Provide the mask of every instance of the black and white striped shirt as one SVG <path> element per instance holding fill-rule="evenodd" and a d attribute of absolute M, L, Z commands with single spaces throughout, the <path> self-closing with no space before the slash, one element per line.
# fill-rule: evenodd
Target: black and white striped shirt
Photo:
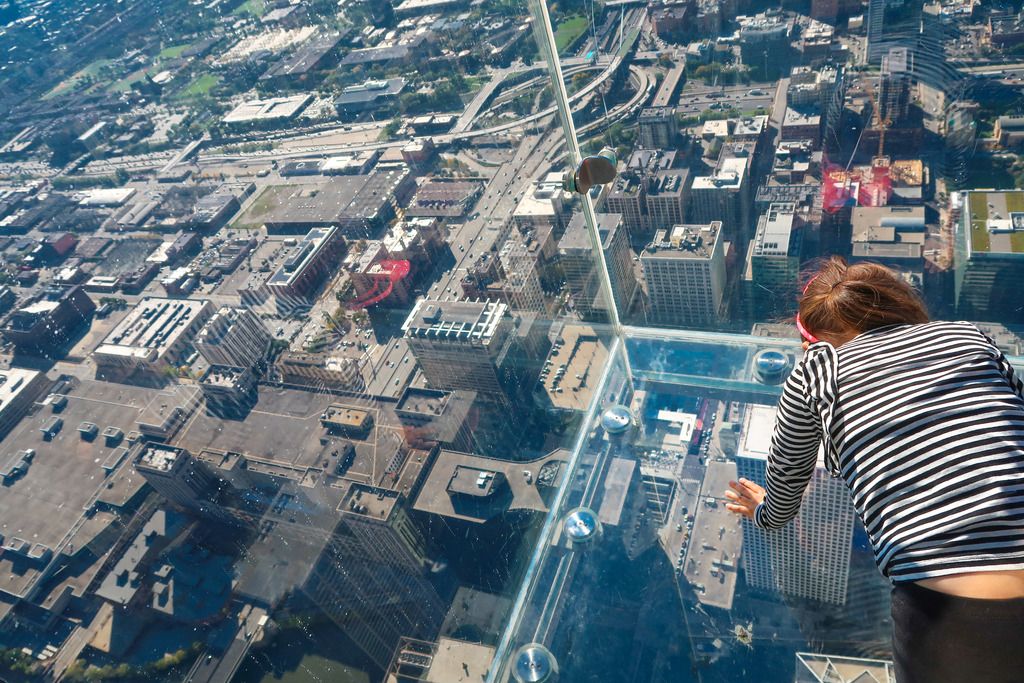
<path fill-rule="evenodd" d="M 1024 569 L 1024 386 L 1002 353 L 972 323 L 934 322 L 925 324 L 890 326 L 864 333 L 837 349 L 826 343 L 813 344 L 788 378 L 780 403 L 768 461 L 765 501 L 756 509 L 755 522 L 761 528 L 776 529 L 794 518 L 815 467 L 823 433 L 826 464 L 849 485 L 856 509 L 870 537 L 879 569 L 895 583 L 973 571 Z"/>

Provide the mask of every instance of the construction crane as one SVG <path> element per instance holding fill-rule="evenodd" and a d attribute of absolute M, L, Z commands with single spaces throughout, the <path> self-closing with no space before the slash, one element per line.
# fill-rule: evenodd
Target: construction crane
<path fill-rule="evenodd" d="M 872 104 L 873 114 L 878 117 L 879 137 L 879 143 L 877 157 L 884 157 L 884 147 L 886 131 L 892 122 L 887 110 L 884 117 L 877 98 L 875 89 L 870 80 L 867 80 L 865 86 Z M 884 79 L 885 75 L 883 72 L 882 76 Z"/>

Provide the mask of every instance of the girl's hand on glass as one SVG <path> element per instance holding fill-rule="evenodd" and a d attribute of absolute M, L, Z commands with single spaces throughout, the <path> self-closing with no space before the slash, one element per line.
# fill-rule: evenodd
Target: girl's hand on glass
<path fill-rule="evenodd" d="M 725 497 L 734 502 L 726 503 L 726 509 L 752 520 L 756 509 L 766 496 L 766 490 L 757 484 L 741 477 L 738 481 L 729 481 L 730 490 L 725 491 Z"/>
<path fill-rule="evenodd" d="M 802 344 L 802 348 L 805 353 L 808 349 L 810 344 L 806 341 L 805 340 Z"/>

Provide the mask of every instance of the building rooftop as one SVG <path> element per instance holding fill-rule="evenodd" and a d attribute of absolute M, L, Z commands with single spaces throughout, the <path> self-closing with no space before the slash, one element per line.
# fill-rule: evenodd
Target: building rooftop
<path fill-rule="evenodd" d="M 181 455 L 181 449 L 161 444 L 152 444 L 146 446 L 140 453 L 137 459 L 137 462 L 151 469 L 163 472 L 168 472 L 173 468 L 176 461 Z"/>
<path fill-rule="evenodd" d="M 418 511 L 481 523 L 506 511 L 516 509 L 547 512 L 547 502 L 542 492 L 558 486 L 569 453 L 562 448 L 538 459 L 514 462 L 448 450 L 440 450 L 413 505 Z M 508 485 L 508 494 L 499 496 L 477 497 L 467 501 L 465 496 L 453 495 L 449 488 L 455 473 L 460 467 L 469 473 L 491 472 L 501 473 Z M 470 484 L 475 486 L 477 474 L 471 478 Z"/>
<path fill-rule="evenodd" d="M 146 568 L 145 564 L 154 560 L 153 555 L 185 528 L 188 520 L 172 510 L 158 509 L 152 515 L 115 563 L 96 591 L 97 595 L 117 605 L 126 606 L 132 600 L 143 585 L 143 572 Z"/>
<path fill-rule="evenodd" d="M 4 370 L 0 370 L 0 411 L 7 409 L 17 398 L 21 393 L 27 389 L 40 374 L 39 371 L 12 367 Z"/>
<path fill-rule="evenodd" d="M 721 160 L 718 166 L 712 175 L 695 177 L 692 183 L 691 190 L 732 189 L 738 189 L 743 185 L 749 163 L 749 158 L 745 156 L 731 156 Z"/>
<path fill-rule="evenodd" d="M 260 79 L 268 79 L 280 77 L 299 76 L 320 68 L 322 60 L 338 46 L 344 36 L 339 33 L 326 33 L 315 37 L 286 57 L 282 59 L 272 66 L 262 75 Z"/>
<path fill-rule="evenodd" d="M 364 429 L 367 425 L 371 415 L 370 411 L 350 407 L 338 404 L 333 404 L 321 415 L 321 423 L 327 426 L 338 426 L 343 428 Z"/>
<path fill-rule="evenodd" d="M 279 478 L 301 481 L 311 473 L 316 474 L 335 467 L 345 444 L 351 443 L 355 450 L 355 457 L 345 470 L 346 478 L 378 486 L 386 478 L 389 464 L 403 448 L 404 441 L 400 431 L 388 429 L 373 430 L 371 438 L 354 442 L 327 434 L 319 419 L 332 404 L 339 404 L 341 399 L 335 395 L 282 387 L 272 392 L 260 392 L 255 410 L 241 419 L 226 420 L 205 411 L 198 411 L 189 424 L 176 438 L 175 443 L 192 453 L 219 461 L 226 454 L 236 453 L 244 456 L 247 469 L 258 470 Z"/>
<path fill-rule="evenodd" d="M 152 362 L 157 360 L 179 340 L 196 318 L 210 310 L 211 306 L 208 300 L 171 299 L 158 297 L 144 297 L 129 313 L 104 339 L 95 352 L 107 356 L 119 356 Z"/>
<path fill-rule="evenodd" d="M 728 482 L 737 478 L 736 463 L 712 460 L 708 465 L 701 488 L 700 496 L 684 561 L 684 575 L 689 584 L 697 593 L 698 600 L 703 604 L 727 610 L 732 607 L 737 579 L 737 569 L 743 538 L 740 528 L 741 518 L 725 508 L 727 500 L 722 493 L 728 489 Z"/>
<path fill-rule="evenodd" d="M 719 220 L 706 225 L 677 225 L 669 229 L 657 230 L 653 240 L 645 249 L 641 256 L 642 259 L 658 258 L 685 259 L 710 259 L 714 251 L 716 243 L 720 237 L 722 224 Z"/>
<path fill-rule="evenodd" d="M 419 299 L 403 325 L 403 330 L 407 337 L 415 337 L 441 339 L 476 340 L 486 344 L 495 333 L 502 318 L 506 315 L 508 308 L 506 304 L 496 302 L 442 301 Z"/>
<path fill-rule="evenodd" d="M 758 222 L 754 239 L 753 254 L 757 256 L 784 256 L 789 254 L 792 244 L 794 222 L 796 206 L 792 203 L 780 203 L 771 204 L 766 213 L 761 216 Z"/>
<path fill-rule="evenodd" d="M 408 387 L 402 395 L 395 407 L 396 411 L 400 411 L 435 417 L 442 415 L 450 394 L 444 391 L 417 387 Z"/>
<path fill-rule="evenodd" d="M 376 80 L 368 80 L 361 84 L 345 87 L 340 95 L 335 98 L 335 105 L 343 107 L 349 105 L 370 103 L 382 98 L 392 97 L 399 94 L 405 87 L 407 81 L 403 78 L 397 77 L 396 78 Z"/>
<path fill-rule="evenodd" d="M 406 215 L 417 217 L 443 216 L 454 217 L 463 215 L 482 191 L 482 184 L 476 181 L 448 180 L 427 180 L 419 188 L 407 207 Z"/>
<path fill-rule="evenodd" d="M 541 379 L 553 407 L 564 410 L 585 410 L 589 406 L 600 375 L 608 358 L 607 348 L 594 329 L 586 325 L 565 325 L 559 337 L 554 340 L 550 354 L 546 360 L 550 362 L 547 375 Z"/>
<path fill-rule="evenodd" d="M 313 99 L 313 94 L 300 94 L 292 96 L 247 101 L 237 106 L 224 116 L 222 120 L 226 124 L 290 119 L 298 115 Z"/>
<path fill-rule="evenodd" d="M 13 482 L 4 486 L 0 502 L 0 531 L 5 543 L 14 537 L 29 541 L 26 554 L 36 547 L 36 555 L 42 559 L 45 547 L 54 553 L 74 554 L 77 549 L 86 548 L 115 522 L 119 510 L 138 498 L 145 482 L 104 439 L 83 440 L 76 427 L 83 422 L 92 422 L 104 430 L 114 427 L 128 433 L 136 430 L 139 417 L 151 403 L 166 401 L 166 393 L 155 389 L 100 381 L 75 379 L 60 389 L 67 400 L 59 415 L 65 426 L 49 440 L 42 439 L 38 427 L 55 416 L 48 406 L 34 414 L 25 416 L 4 439 L 0 459 L 1 466 L 19 452 L 31 449 L 36 452 L 26 472 Z M 4 551 L 0 556 L 0 593 L 23 595 L 33 587 L 45 565 L 31 558 Z M 65 572 L 65 576 L 82 567 L 73 562 Z"/>
<path fill-rule="evenodd" d="M 331 227 L 323 227 L 310 230 L 289 253 L 287 257 L 278 269 L 267 281 L 268 286 L 279 287 L 289 287 L 302 277 L 310 263 L 316 260 L 325 247 L 329 245 L 337 232 L 337 228 Z"/>
<path fill-rule="evenodd" d="M 883 660 L 813 653 L 798 653 L 796 654 L 797 664 L 797 680 L 818 683 L 896 683 L 893 662 Z M 806 678 L 808 674 L 813 678 Z"/>
<path fill-rule="evenodd" d="M 592 248 L 583 213 L 575 213 L 558 245 L 560 250 L 571 252 L 590 252 Z M 607 249 L 613 241 L 616 231 L 620 229 L 622 224 L 622 215 L 615 213 L 597 213 L 595 217 L 603 248 Z"/>
<path fill-rule="evenodd" d="M 505 488 L 505 478 L 503 473 L 494 470 L 464 465 L 457 465 L 452 474 L 446 489 L 451 494 L 463 495 L 478 498 L 487 498 L 497 494 Z"/>
<path fill-rule="evenodd" d="M 349 66 L 377 62 L 383 62 L 407 59 L 411 53 L 411 46 L 407 45 L 394 45 L 390 46 L 375 47 L 352 50 L 341 62 L 341 66 Z"/>
<path fill-rule="evenodd" d="M 323 182 L 275 185 L 267 186 L 236 222 L 239 226 L 258 227 L 265 224 L 273 229 L 293 229 L 327 225 L 340 226 L 350 221 L 375 220 L 393 199 L 395 191 L 409 178 L 408 168 L 400 168 L 377 169 L 367 175 L 340 175 Z"/>
<path fill-rule="evenodd" d="M 784 127 L 795 126 L 816 126 L 820 125 L 821 117 L 820 113 L 815 109 L 799 109 L 792 107 L 787 107 L 784 117 L 783 124 Z"/>
<path fill-rule="evenodd" d="M 340 510 L 353 515 L 358 515 L 370 519 L 383 521 L 389 519 L 392 513 L 398 504 L 400 496 L 398 492 L 391 490 L 357 483 L 353 483 L 349 488 L 339 507 Z"/>
<path fill-rule="evenodd" d="M 513 216 L 531 217 L 535 216 L 552 217 L 556 214 L 556 203 L 569 198 L 569 194 L 562 187 L 561 177 L 557 174 L 552 174 L 544 179 L 535 181 L 529 186 L 513 212 Z"/>
<path fill-rule="evenodd" d="M 969 251 L 971 256 L 987 254 L 1005 256 L 1024 254 L 1024 191 L 973 190 L 965 192 L 964 208 L 962 220 L 970 227 Z"/>

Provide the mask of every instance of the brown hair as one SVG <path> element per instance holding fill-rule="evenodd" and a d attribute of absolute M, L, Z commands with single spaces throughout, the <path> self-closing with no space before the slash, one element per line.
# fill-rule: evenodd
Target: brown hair
<path fill-rule="evenodd" d="M 799 320 L 809 332 L 817 336 L 821 334 L 843 336 L 852 333 L 856 334 L 892 324 L 913 324 L 929 322 L 926 308 L 916 291 L 890 269 L 877 263 L 863 262 L 848 265 L 843 257 L 833 256 L 825 262 L 809 280 L 799 302 Z"/>

